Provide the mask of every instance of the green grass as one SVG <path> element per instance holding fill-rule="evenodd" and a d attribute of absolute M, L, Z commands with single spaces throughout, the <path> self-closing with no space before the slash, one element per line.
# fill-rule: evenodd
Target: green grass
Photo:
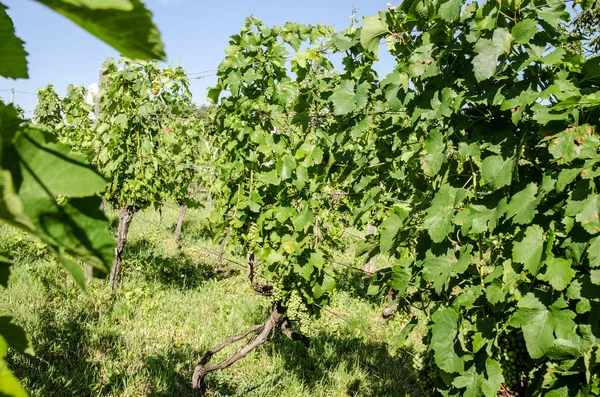
<path fill-rule="evenodd" d="M 180 253 L 170 233 L 175 227 L 177 211 L 167 208 L 160 228 L 158 213 L 153 211 L 137 214 L 132 223 L 124 262 L 122 287 L 117 295 L 112 295 L 105 280 L 92 280 L 86 293 L 79 289 L 70 278 L 35 241 L 6 226 L 0 226 L 0 247 L 17 254 L 8 289 L 0 291 L 0 315 L 12 315 L 30 334 L 36 353 L 35 357 L 9 352 L 7 359 L 9 366 L 33 396 L 191 396 L 191 378 L 193 370 L 202 353 L 227 338 L 267 319 L 269 302 L 252 291 L 242 268 L 225 279 L 216 270 L 216 260 L 205 248 L 216 252 L 219 246 L 212 241 L 203 209 L 190 210 L 183 229 L 183 249 Z M 312 326 L 310 349 L 276 334 L 266 343 L 227 369 L 207 376 L 209 396 L 390 396 L 419 395 L 409 359 L 389 345 L 369 336 L 326 311 Z M 383 301 L 366 297 L 366 282 L 354 272 L 341 267 L 334 269 L 344 290 L 334 293 L 330 310 L 347 318 L 379 339 L 392 342 L 408 320 L 399 315 L 387 323 L 380 317 Z M 340 256 L 346 263 L 353 263 L 351 246 Z M 234 345 L 218 354 L 213 360 L 222 359 L 236 350 Z"/>

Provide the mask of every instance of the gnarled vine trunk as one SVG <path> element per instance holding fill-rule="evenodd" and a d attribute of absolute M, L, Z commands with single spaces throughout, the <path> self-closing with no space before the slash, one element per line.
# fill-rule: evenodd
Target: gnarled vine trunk
<path fill-rule="evenodd" d="M 134 206 L 123 206 L 120 212 L 119 219 L 117 242 L 115 248 L 115 254 L 109 280 L 109 284 L 111 287 L 114 293 L 120 285 L 121 273 L 121 267 L 124 249 L 127 241 L 127 236 L 130 224 L 137 210 Z"/>
<path fill-rule="evenodd" d="M 175 235 L 175 241 L 179 241 L 182 229 L 184 217 L 185 217 L 187 210 L 187 208 L 185 204 L 181 204 L 180 207 L 180 212 L 177 224 L 174 235 Z"/>
<path fill-rule="evenodd" d="M 201 359 L 194 371 L 192 379 L 192 385 L 194 392 L 198 395 L 202 395 L 205 390 L 204 378 L 208 373 L 226 368 L 245 356 L 257 347 L 263 344 L 274 329 L 280 326 L 283 313 L 280 307 L 276 306 L 264 324 L 256 325 L 242 333 L 231 337 L 222 343 L 206 352 Z M 215 354 L 233 343 L 243 339 L 252 333 L 258 333 L 252 340 L 234 354 L 221 362 L 214 364 L 209 364 L 211 358 Z"/>
<path fill-rule="evenodd" d="M 230 337 L 222 343 L 207 351 L 202 357 L 195 369 L 192 379 L 192 386 L 196 395 L 200 396 L 204 394 L 206 387 L 204 381 L 204 377 L 211 372 L 218 370 L 225 369 L 251 352 L 252 350 L 266 342 L 269 335 L 275 330 L 279 328 L 285 336 L 292 340 L 299 341 L 308 347 L 310 340 L 305 336 L 292 331 L 289 319 L 285 315 L 286 309 L 278 303 L 273 305 L 272 311 L 265 323 L 253 326 L 241 333 Z M 235 353 L 226 359 L 214 364 L 209 363 L 213 355 L 217 353 L 226 347 L 247 337 L 252 334 L 256 334 L 253 339 Z M 255 269 L 256 259 L 254 255 L 250 254 L 247 261 L 248 276 L 255 291 L 267 296 L 271 295 L 273 287 L 271 285 L 261 284 L 257 282 Z"/>

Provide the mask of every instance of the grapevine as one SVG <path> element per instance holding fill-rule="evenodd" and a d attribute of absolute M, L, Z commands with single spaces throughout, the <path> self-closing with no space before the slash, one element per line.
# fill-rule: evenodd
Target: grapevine
<path fill-rule="evenodd" d="M 578 52 L 577 40 L 565 27 L 571 18 L 563 2 L 516 3 L 441 1 L 422 2 L 409 0 L 365 20 L 361 29 L 352 28 L 334 36 L 335 50 L 345 54 L 342 81 L 323 96 L 333 110 L 330 132 L 332 140 L 354 146 L 348 161 L 354 167 L 345 181 L 353 183 L 359 208 L 352 220 L 359 226 L 380 213 L 379 241 L 371 246 L 371 253 L 388 252 L 399 262 L 390 279 L 390 287 L 397 286 L 403 302 L 423 304 L 431 336 L 422 341 L 435 363 L 430 369 L 440 374 L 434 388 L 441 394 L 495 395 L 503 386 L 521 393 L 521 384 L 539 393 L 587 393 L 597 387 L 593 376 L 599 365 L 596 357 L 582 367 L 575 363 L 598 349 L 597 324 L 588 314 L 599 298 L 581 291 L 600 283 L 596 270 L 599 231 L 597 166 L 599 141 L 597 137 L 598 101 L 587 101 L 598 92 L 598 58 L 587 59 Z M 386 49 L 397 61 L 395 70 L 380 80 L 372 68 L 382 38 Z M 368 133 L 350 136 L 359 127 Z M 380 205 L 382 196 L 394 204 Z M 506 340 L 504 329 L 513 329 Z M 365 145 L 367 136 L 375 144 Z M 574 351 L 566 345 L 582 347 Z"/>
<path fill-rule="evenodd" d="M 303 313 L 305 304 L 323 297 L 322 288 L 314 288 L 328 259 L 328 223 L 341 219 L 316 210 L 327 201 L 319 194 L 327 185 L 350 190 L 348 214 L 355 227 L 378 222 L 378 239 L 372 239 L 360 250 L 371 255 L 387 252 L 397 260 L 388 283 L 411 307 L 418 303 L 431 334 L 421 342 L 429 355 L 427 391 L 444 395 L 495 396 L 500 389 L 526 387 L 539 393 L 585 394 L 596 388 L 598 325 L 589 315 L 600 302 L 590 291 L 600 283 L 598 257 L 600 224 L 598 200 L 598 129 L 600 69 L 597 58 L 585 59 L 565 25 L 572 19 L 563 2 L 517 3 L 408 0 L 331 36 L 327 44 L 307 53 L 299 52 L 291 57 L 299 79 L 289 80 L 274 40 L 281 33 L 281 40 L 298 52 L 302 28 L 292 24 L 273 30 L 252 18 L 232 41 L 219 71 L 219 82 L 209 95 L 216 102 L 222 89 L 233 95 L 221 98 L 217 118 L 224 146 L 222 211 L 217 217 L 242 241 L 254 222 L 261 229 L 262 246 L 253 247 L 258 258 L 267 262 L 266 276 L 281 281 L 285 304 Z M 380 79 L 374 68 L 382 41 L 397 64 L 392 72 Z M 317 160 L 298 167 L 306 153 L 294 145 L 298 131 L 302 131 Z M 337 72 L 326 59 L 332 53 L 342 55 L 344 70 Z M 507 328 L 524 340 L 525 348 L 502 335 Z M 277 96 L 290 86 L 295 95 Z M 320 237 L 325 241 L 315 250 Z"/>
<path fill-rule="evenodd" d="M 181 67 L 169 67 L 162 69 L 154 62 L 143 64 L 127 60 L 120 61 L 108 60 L 103 66 L 103 75 L 100 91 L 96 99 L 100 111 L 94 114 L 94 104 L 87 100 L 88 94 L 83 87 L 69 87 L 65 98 L 61 100 L 50 87 L 40 91 L 36 120 L 54 131 L 62 142 L 70 142 L 74 150 L 83 154 L 102 171 L 105 177 L 110 181 L 103 193 L 104 199 L 120 210 L 118 239 L 110 281 L 115 290 L 120 284 L 120 266 L 130 223 L 136 213 L 150 206 L 160 207 L 165 200 L 172 199 L 180 205 L 183 210 L 175 233 L 178 240 L 186 207 L 192 204 L 190 189 L 198 174 L 197 169 L 190 167 L 182 167 L 178 164 L 193 164 L 206 158 L 199 149 L 203 142 L 204 127 L 200 119 L 187 116 L 194 111 L 189 90 L 189 82 Z M 46 109 L 60 109 L 58 113 L 48 117 Z"/>

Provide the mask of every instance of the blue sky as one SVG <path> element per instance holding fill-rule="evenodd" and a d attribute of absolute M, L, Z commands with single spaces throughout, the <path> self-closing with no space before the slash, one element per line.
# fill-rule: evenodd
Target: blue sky
<path fill-rule="evenodd" d="M 215 1 L 187 0 L 144 0 L 154 15 L 154 20 L 161 31 L 169 61 L 180 62 L 188 74 L 216 69 L 224 56 L 224 51 L 230 36 L 237 33 L 248 15 L 252 14 L 269 25 L 280 25 L 288 21 L 309 24 L 321 23 L 342 29 L 349 25 L 353 7 L 357 8 L 359 17 L 373 15 L 386 7 L 387 0 L 304 0 L 300 1 L 270 0 L 225 0 Z M 58 15 L 41 5 L 30 0 L 0 0 L 9 8 L 8 12 L 14 22 L 18 36 L 25 41 L 28 57 L 30 78 L 26 80 L 0 79 L 0 96 L 7 102 L 10 98 L 10 89 L 15 88 L 15 102 L 28 111 L 32 111 L 37 103 L 36 95 L 29 95 L 50 82 L 62 96 L 69 84 L 88 86 L 97 81 L 99 68 L 106 58 L 120 56 L 115 50 L 87 33 L 65 18 Z M 217 82 L 215 75 L 204 78 L 191 80 L 191 88 L 195 103 L 205 103 L 206 90 Z M 391 69 L 391 62 L 383 61 L 381 66 L 384 72 Z"/>

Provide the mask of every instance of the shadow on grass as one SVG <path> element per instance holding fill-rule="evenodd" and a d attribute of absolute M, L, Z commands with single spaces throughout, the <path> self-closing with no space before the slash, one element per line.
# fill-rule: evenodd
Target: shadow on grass
<path fill-rule="evenodd" d="M 152 242 L 146 239 L 139 239 L 126 246 L 126 254 L 128 259 L 136 262 L 135 271 L 140 273 L 144 278 L 150 281 L 157 281 L 163 285 L 185 289 L 192 289 L 198 287 L 207 280 L 218 277 L 218 275 L 211 264 L 203 262 L 196 262 L 191 259 L 185 253 L 179 252 L 173 256 L 169 256 L 155 253 Z"/>
<path fill-rule="evenodd" d="M 280 334 L 260 349 L 279 357 L 283 360 L 284 369 L 277 370 L 284 373 L 286 377 L 293 376 L 308 390 L 316 394 L 323 392 L 322 387 L 336 383 L 335 377 L 341 367 L 344 374 L 355 373 L 355 376 L 349 376 L 344 387 L 346 396 L 418 396 L 421 392 L 417 387 L 411 359 L 405 354 L 390 355 L 384 343 L 366 341 L 354 337 L 342 338 L 328 332 L 322 332 L 311 339 L 311 346 L 307 349 L 302 343 L 291 341 Z M 218 381 L 209 375 L 206 380 L 209 388 L 218 395 L 235 395 L 239 396 L 254 395 L 283 395 L 276 391 L 282 375 L 272 374 L 256 384 L 243 388 Z"/>
<path fill-rule="evenodd" d="M 368 276 L 361 272 L 356 271 L 352 269 L 340 266 L 339 269 L 335 269 L 333 274 L 335 282 L 336 288 L 344 291 L 354 298 L 364 299 L 370 302 L 380 301 L 367 294 L 368 288 L 373 277 Z"/>
<path fill-rule="evenodd" d="M 218 277 L 212 266 L 205 263 L 196 263 L 184 254 L 181 254 L 176 257 L 157 256 L 151 255 L 145 259 L 146 266 L 142 271 L 146 278 L 150 280 L 155 280 L 166 286 L 173 286 L 184 289 L 192 289 L 198 287 L 207 280 Z"/>
<path fill-rule="evenodd" d="M 175 352 L 161 353 L 155 353 L 147 357 L 141 370 L 146 378 L 153 379 L 153 384 L 145 395 L 152 397 L 168 397 L 172 396 L 187 397 L 193 397 L 194 395 L 191 386 L 192 371 L 195 364 L 189 360 L 197 355 L 191 346 L 187 345 Z"/>
<path fill-rule="evenodd" d="M 134 371 L 122 360 L 125 347 L 118 333 L 110 330 L 89 332 L 94 329 L 98 319 L 94 313 L 80 312 L 68 317 L 67 321 L 57 319 L 49 309 L 40 314 L 38 330 L 33 334 L 37 357 L 32 357 L 10 353 L 7 357 L 9 366 L 33 396 L 77 396 L 122 395 L 126 388 L 141 381 L 135 395 L 158 397 L 178 396 L 182 397 L 193 396 L 190 382 L 196 359 L 201 353 L 188 344 L 165 352 L 152 351 Z M 340 381 L 336 377 L 341 373 L 345 383 L 342 387 L 346 396 L 391 396 L 418 395 L 410 363 L 403 355 L 390 355 L 385 344 L 367 341 L 354 337 L 340 337 L 329 332 L 322 332 L 312 339 L 308 349 L 298 342 L 293 342 L 279 334 L 259 349 L 262 353 L 274 355 L 283 366 L 272 373 L 259 379 L 243 379 L 241 384 L 229 375 L 235 372 L 235 367 L 224 370 L 230 374 L 212 374 L 206 378 L 212 396 L 284 395 L 281 386 L 284 378 L 294 377 L 305 390 L 317 395 Z"/>
<path fill-rule="evenodd" d="M 382 309 L 387 306 L 388 302 L 387 297 L 387 292 L 388 288 L 381 290 L 377 293 L 372 295 L 368 293 L 369 288 L 373 281 L 373 276 L 369 276 L 364 273 L 340 266 L 339 269 L 334 270 L 333 274 L 337 290 L 344 291 L 352 298 L 366 302 Z"/>
<path fill-rule="evenodd" d="M 159 397 L 178 396 L 182 397 L 193 396 L 191 385 L 192 370 L 195 364 L 190 359 L 198 355 L 189 344 L 174 352 L 152 352 L 132 374 L 126 363 L 122 362 L 124 345 L 118 332 L 107 330 L 91 334 L 89 330 L 94 328 L 97 317 L 86 313 L 79 313 L 66 321 L 58 320 L 50 310 L 45 310 L 39 316 L 39 326 L 34 335 L 35 357 L 11 352 L 7 355 L 8 365 L 23 384 L 31 396 L 69 397 L 74 396 L 124 395 L 127 385 L 134 383 L 136 378 L 141 380 L 141 388 L 136 391 L 134 395 Z"/>
<path fill-rule="evenodd" d="M 189 218 L 184 219 L 182 227 L 182 236 L 194 240 L 209 240 L 213 238 L 214 233 L 211 229 L 208 221 L 201 221 L 195 218 Z M 176 227 L 176 223 L 171 227 L 173 234 Z"/>
<path fill-rule="evenodd" d="M 92 341 L 88 325 L 97 321 L 97 315 L 83 312 L 77 313 L 72 316 L 66 321 L 59 321 L 51 310 L 46 309 L 39 314 L 39 328 L 35 330 L 33 343 L 36 355 L 30 356 L 12 352 L 7 357 L 8 364 L 32 396 L 87 396 L 105 394 L 109 391 L 111 381 L 116 380 L 104 378 L 102 382 L 101 367 L 102 359 L 93 360 L 92 357 L 97 350 L 98 346 L 109 355 L 111 350 L 122 342 L 117 334 L 109 332 L 100 335 L 96 334 Z"/>

